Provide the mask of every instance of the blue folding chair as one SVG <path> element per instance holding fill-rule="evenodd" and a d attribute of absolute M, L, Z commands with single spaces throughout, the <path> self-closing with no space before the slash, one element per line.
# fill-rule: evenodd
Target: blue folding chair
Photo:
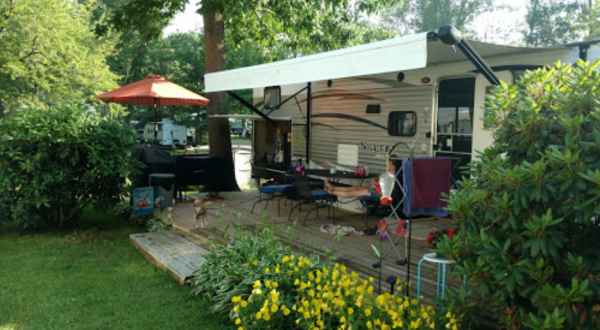
<path fill-rule="evenodd" d="M 254 203 L 252 208 L 251 213 L 253 213 L 254 207 L 259 203 L 266 201 L 264 208 L 266 209 L 270 201 L 277 200 L 278 208 L 278 217 L 280 214 L 280 197 L 286 197 L 286 192 L 291 189 L 295 187 L 294 183 L 288 184 L 272 185 L 264 186 L 259 189 L 260 196 L 258 201 Z M 268 197 L 263 199 L 263 194 Z"/>

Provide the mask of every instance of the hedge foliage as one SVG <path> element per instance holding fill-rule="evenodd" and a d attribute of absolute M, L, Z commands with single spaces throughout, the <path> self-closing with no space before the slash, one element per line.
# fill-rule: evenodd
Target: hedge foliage
<path fill-rule="evenodd" d="M 445 240 L 437 247 L 456 260 L 459 275 L 466 275 L 471 288 L 476 287 L 507 329 L 531 328 L 538 329 L 598 329 L 600 325 L 600 152 L 600 86 L 599 61 L 592 64 L 580 62 L 574 67 L 558 63 L 556 67 L 529 72 L 513 85 L 500 85 L 488 99 L 484 121 L 493 131 L 495 143 L 484 151 L 479 160 L 471 164 L 470 173 L 474 179 L 462 181 L 463 190 L 449 197 L 449 206 L 460 228 L 459 234 Z"/>
<path fill-rule="evenodd" d="M 62 227 L 69 222 L 76 220 L 80 211 L 88 205 L 107 207 L 121 198 L 127 191 L 127 177 L 138 167 L 130 156 L 134 144 L 135 133 L 129 126 L 114 119 L 99 118 L 92 113 L 72 107 L 65 106 L 48 110 L 25 109 L 0 120 L 0 175 L 1 207 L 0 221 L 15 219 L 24 227 L 35 227 L 47 225 Z"/>

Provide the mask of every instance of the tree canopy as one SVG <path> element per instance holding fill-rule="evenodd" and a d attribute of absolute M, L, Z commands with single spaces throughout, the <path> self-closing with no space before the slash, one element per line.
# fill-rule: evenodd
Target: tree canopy
<path fill-rule="evenodd" d="M 600 36 L 600 7 L 591 0 L 584 1 L 578 0 L 529 0 L 526 18 L 527 28 L 522 32 L 526 43 L 533 46 L 540 46 L 553 45 L 593 38 Z"/>
<path fill-rule="evenodd" d="M 81 103 L 92 101 L 91 97 L 100 92 L 117 87 L 115 81 L 117 76 L 111 72 L 106 62 L 106 57 L 112 49 L 113 41 L 111 37 L 95 38 L 92 32 L 91 9 L 97 3 L 93 1 L 83 4 L 67 0 L 25 1 L 8 0 L 0 3 L 0 116 L 19 107 L 28 106 L 44 107 L 49 105 L 62 103 L 66 101 Z"/>
<path fill-rule="evenodd" d="M 382 24 L 388 29 L 395 31 L 399 35 L 430 31 L 436 30 L 441 27 L 447 25 L 451 25 L 464 32 L 468 24 L 478 15 L 484 12 L 492 10 L 492 0 L 416 0 L 412 1 L 408 1 L 402 6 L 386 12 L 383 16 Z"/>

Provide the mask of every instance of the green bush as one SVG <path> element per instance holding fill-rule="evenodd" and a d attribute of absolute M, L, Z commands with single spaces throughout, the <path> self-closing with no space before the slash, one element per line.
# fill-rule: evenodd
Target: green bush
<path fill-rule="evenodd" d="M 598 329 L 600 313 L 600 220 L 600 75 L 596 69 L 600 62 L 591 65 L 580 62 L 577 67 L 565 66 L 558 63 L 556 67 L 529 72 L 514 85 L 505 85 L 495 88 L 494 96 L 488 97 L 485 122 L 493 131 L 495 144 L 484 151 L 479 160 L 471 164 L 470 173 L 474 179 L 461 181 L 462 190 L 449 197 L 449 210 L 453 212 L 461 231 L 452 238 L 446 238 L 437 247 L 457 261 L 458 275 L 467 275 L 470 287 L 476 287 L 503 325 L 509 329 L 529 328 L 542 329 Z"/>
<path fill-rule="evenodd" d="M 204 255 L 205 262 L 193 273 L 197 276 L 191 280 L 191 284 L 195 286 L 194 293 L 201 294 L 214 301 L 213 311 L 222 314 L 227 314 L 234 308 L 231 299 L 235 296 L 247 296 L 251 294 L 254 283 L 258 280 L 268 279 L 273 280 L 281 275 L 276 272 L 277 263 L 286 255 L 291 254 L 291 249 L 280 242 L 277 237 L 273 226 L 263 221 L 259 223 L 255 232 L 247 231 L 240 226 L 235 226 L 236 235 L 232 239 L 232 243 L 229 247 L 216 244 L 211 244 L 211 253 Z M 318 255 L 314 255 L 310 258 L 314 263 L 315 270 L 323 266 L 318 261 Z M 273 269 L 271 277 L 265 277 L 264 269 Z"/>
<path fill-rule="evenodd" d="M 25 109 L 0 120 L 0 187 L 2 203 L 6 205 L 0 218 L 4 220 L 16 219 L 22 227 L 35 227 L 45 225 L 62 227 L 66 224 L 75 220 L 82 209 L 89 205 L 106 208 L 121 198 L 126 192 L 127 176 L 138 167 L 130 156 L 134 143 L 135 132 L 128 126 L 113 119 L 101 118 L 82 110 L 66 106 L 47 110 Z"/>
<path fill-rule="evenodd" d="M 436 312 L 431 306 L 420 305 L 417 300 L 402 296 L 394 296 L 387 293 L 377 297 L 373 295 L 373 279 L 362 280 L 357 273 L 348 273 L 344 265 L 332 264 L 331 253 L 326 249 L 327 259 L 321 263 L 316 253 L 308 257 L 292 254 L 290 248 L 279 241 L 273 226 L 264 220 L 253 233 L 240 226 L 235 226 L 236 235 L 228 246 L 212 245 L 210 254 L 204 255 L 205 261 L 195 273 L 195 277 L 190 281 L 195 287 L 194 292 L 214 301 L 213 311 L 221 315 L 227 315 L 241 329 L 388 329 L 397 328 L 426 329 L 460 329 L 460 319 L 448 310 Z"/>

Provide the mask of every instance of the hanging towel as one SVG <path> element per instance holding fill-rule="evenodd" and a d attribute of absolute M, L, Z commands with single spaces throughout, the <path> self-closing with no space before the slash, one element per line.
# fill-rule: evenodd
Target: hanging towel
<path fill-rule="evenodd" d="M 447 216 L 447 212 L 442 206 L 424 207 L 414 207 L 414 198 L 411 199 L 412 195 L 412 191 L 411 189 L 412 185 L 411 182 L 412 178 L 411 165 L 412 160 L 408 160 L 404 165 L 403 174 L 403 183 L 404 189 L 406 193 L 406 198 L 404 201 L 403 210 L 405 215 L 411 214 L 413 215 L 425 215 L 445 217 Z M 412 211 L 411 213 L 410 202 L 412 199 L 413 203 Z M 443 159 L 441 158 L 418 158 L 421 159 Z M 436 196 L 439 196 L 438 199 L 441 198 L 441 192 Z M 450 182 L 448 181 L 448 194 Z M 449 160 L 451 163 L 451 158 L 444 158 Z M 451 169 L 448 167 L 448 171 Z"/>
<path fill-rule="evenodd" d="M 446 207 L 447 203 L 442 200 L 442 193 L 449 194 L 450 190 L 451 176 L 451 158 L 415 158 L 413 169 L 413 182 L 414 192 L 413 207 Z"/>

